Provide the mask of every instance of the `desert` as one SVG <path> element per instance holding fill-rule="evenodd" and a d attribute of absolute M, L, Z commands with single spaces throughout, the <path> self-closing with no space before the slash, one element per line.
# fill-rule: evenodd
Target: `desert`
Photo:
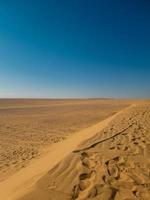
<path fill-rule="evenodd" d="M 27 163 L 34 158 L 38 157 L 41 154 L 46 152 L 49 145 L 63 140 L 73 133 L 92 125 L 111 115 L 116 112 L 123 107 L 127 105 L 126 101 L 125 103 L 121 102 L 108 100 L 86 100 L 49 100 L 51 101 L 45 100 L 42 101 L 38 100 L 0 100 L 0 143 L 1 141 L 0 150 L 0 180 L 4 179 L 18 170 L 26 166 Z"/>
<path fill-rule="evenodd" d="M 0 200 L 150 200 L 150 0 L 101 1 L 79 0 L 14 0 L 0 1 Z"/>
<path fill-rule="evenodd" d="M 150 143 L 149 137 L 150 119 L 150 108 L 149 100 L 141 100 L 143 101 L 131 100 L 103 99 L 82 99 L 78 100 L 8 100 L 1 100 L 1 133 L 0 137 L 1 145 L 1 180 L 0 185 L 1 199 L 11 200 L 38 200 L 42 199 L 47 200 L 51 199 L 56 200 L 62 199 L 66 200 L 85 199 L 119 200 L 136 199 L 144 199 L 148 200 L 150 197 L 150 173 L 149 169 L 150 163 L 149 159 Z"/>

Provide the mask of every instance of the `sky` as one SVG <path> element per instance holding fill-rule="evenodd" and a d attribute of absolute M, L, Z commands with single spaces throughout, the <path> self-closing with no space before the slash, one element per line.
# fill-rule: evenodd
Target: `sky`
<path fill-rule="evenodd" d="M 137 98 L 149 98 L 150 96 L 150 0 L 92 0 L 8 0 L 0 0 L 0 98 L 87 98 L 94 97 Z"/>

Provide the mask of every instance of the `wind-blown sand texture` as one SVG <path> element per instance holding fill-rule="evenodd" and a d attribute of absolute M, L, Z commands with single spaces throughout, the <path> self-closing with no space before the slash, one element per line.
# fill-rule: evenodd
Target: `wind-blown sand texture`
<path fill-rule="evenodd" d="M 74 134 L 67 139 L 51 146 L 47 155 L 35 160 L 29 165 L 4 181 L 0 182 L 0 193 L 3 200 L 13 200 L 17 199 L 22 200 L 72 200 L 86 199 L 115 200 L 131 200 L 142 199 L 146 200 L 150 199 L 150 115 L 150 103 L 140 104 L 135 105 L 135 104 L 127 108 L 97 124 Z"/>

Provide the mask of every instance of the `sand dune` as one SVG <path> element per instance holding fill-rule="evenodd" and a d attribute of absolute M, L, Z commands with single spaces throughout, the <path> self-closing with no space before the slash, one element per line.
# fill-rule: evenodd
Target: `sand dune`
<path fill-rule="evenodd" d="M 75 133 L 64 140 L 50 146 L 47 153 L 38 159 L 35 159 L 19 171 L 5 180 L 0 182 L 0 199 L 5 200 L 70 200 L 95 199 L 108 200 L 131 200 L 142 199 L 146 200 L 150 199 L 150 132 L 150 103 L 137 103 L 130 106 L 100 122 L 95 125 Z"/>
<path fill-rule="evenodd" d="M 45 156 L 41 157 L 40 159 L 36 160 L 30 165 L 12 176 L 4 181 L 0 183 L 0 192 L 2 199 L 10 200 L 15 199 L 16 199 L 23 194 L 27 192 L 28 192 L 28 188 L 32 189 L 32 187 L 37 180 L 45 174 L 48 170 L 52 168 L 67 155 L 77 148 L 77 147 L 82 141 L 91 137 L 103 129 L 118 113 L 97 124 L 84 130 L 74 134 L 74 135 L 67 139 L 63 142 L 59 142 L 58 144 L 52 145 L 49 149 L 49 153 Z"/>
<path fill-rule="evenodd" d="M 89 139 L 80 135 L 83 141 L 74 151 L 75 145 L 68 148 L 73 152 L 60 162 L 52 169 L 38 180 L 30 192 L 21 198 L 21 200 L 38 200 L 42 199 L 47 200 L 57 200 L 61 199 L 66 200 L 72 199 L 73 200 L 77 199 L 78 200 L 88 199 L 95 200 L 135 200 L 139 199 L 150 200 L 150 122 L 150 106 L 145 104 L 146 105 L 139 105 L 133 106 L 121 112 L 114 117 L 112 117 L 102 122 L 100 127 L 96 126 L 97 130 L 93 133 L 94 129 L 89 131 L 88 136 L 89 137 L 93 135 L 93 137 Z"/>
<path fill-rule="evenodd" d="M 129 101 L 115 100 L 106 100 L 101 99 L 97 100 L 29 100 L 5 99 L 0 101 L 0 181 L 4 180 L 15 173 L 19 170 L 26 167 L 30 163 L 35 159 L 40 157 L 46 153 L 50 145 L 64 140 L 73 134 L 88 127 L 93 125 L 115 113 L 126 106 L 129 105 Z"/>

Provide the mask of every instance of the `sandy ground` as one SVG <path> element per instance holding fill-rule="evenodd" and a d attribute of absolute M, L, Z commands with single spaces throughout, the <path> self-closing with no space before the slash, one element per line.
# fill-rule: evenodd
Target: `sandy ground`
<path fill-rule="evenodd" d="M 48 200 L 52 199 L 57 200 L 61 199 L 66 200 L 72 199 L 83 200 L 81 199 L 102 200 L 150 200 L 150 105 L 139 105 L 128 108 L 113 118 L 104 125 L 103 126 L 104 129 L 91 138 L 84 141 L 71 153 L 51 170 L 39 179 L 31 192 L 20 199 L 23 200 L 39 200 L 41 199 Z"/>
<path fill-rule="evenodd" d="M 135 199 L 146 200 L 150 199 L 150 131 L 150 105 L 148 102 L 144 103 L 130 102 L 125 101 L 123 102 L 101 100 L 100 110 L 98 110 L 100 103 L 99 101 L 92 100 L 83 110 L 81 109 L 83 104 L 85 107 L 85 101 L 79 102 L 74 111 L 76 111 L 78 105 L 82 115 L 89 106 L 92 109 L 87 113 L 92 115 L 89 121 L 97 112 L 104 111 L 105 115 L 100 115 L 102 116 L 97 124 L 83 130 L 87 124 L 79 127 L 73 134 L 66 135 L 67 139 L 56 144 L 49 146 L 47 153 L 38 159 L 34 159 L 25 167 L 5 180 L 0 182 L 0 189 L 1 199 L 6 200 L 42 200 L 68 200 L 95 199 L 108 200 L 133 200 Z M 124 109 L 117 114 L 113 114 L 122 109 Z M 91 124 L 95 124 L 97 118 Z M 128 104 L 132 104 L 131 106 L 127 107 Z M 35 109 L 39 108 L 39 104 Z M 67 106 L 66 101 L 64 106 Z"/>
<path fill-rule="evenodd" d="M 54 143 L 58 143 L 74 133 L 92 125 L 100 121 L 117 112 L 128 104 L 126 101 L 110 100 L 103 99 L 99 100 L 31 100 L 24 100 L 26 99 L 17 100 L 1 99 L 0 102 L 0 181 L 4 180 L 19 170 L 27 166 L 34 159 L 39 157 L 43 154 L 45 154 L 50 145 Z"/>

